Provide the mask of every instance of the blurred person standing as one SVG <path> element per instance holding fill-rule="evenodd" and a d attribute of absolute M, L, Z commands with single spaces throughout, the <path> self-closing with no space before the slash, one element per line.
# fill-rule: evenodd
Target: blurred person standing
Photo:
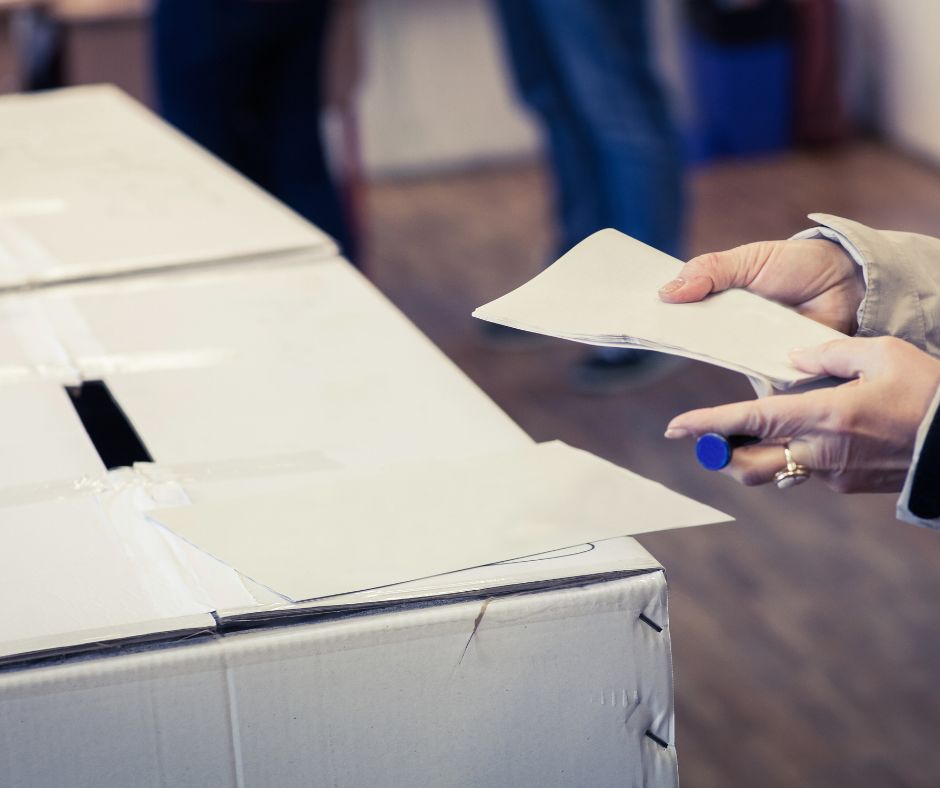
<path fill-rule="evenodd" d="M 680 143 L 670 115 L 667 98 L 652 64 L 647 0 L 495 0 L 518 92 L 542 125 L 555 184 L 559 255 L 598 229 L 612 227 L 670 254 L 680 256 L 683 197 Z M 643 351 L 597 348 L 576 369 L 576 383 L 593 390 L 617 388 L 650 378 L 654 366 L 662 368 L 663 356 Z"/>
<path fill-rule="evenodd" d="M 329 0 L 157 0 L 154 13 L 153 42 L 158 102 L 165 119 L 335 238 L 347 256 L 354 259 L 353 241 L 339 195 L 328 166 L 320 119 L 323 91 L 324 50 L 334 3 Z"/>

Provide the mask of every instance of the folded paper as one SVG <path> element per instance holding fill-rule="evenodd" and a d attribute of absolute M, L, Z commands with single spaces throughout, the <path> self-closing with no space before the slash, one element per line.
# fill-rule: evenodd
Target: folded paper
<path fill-rule="evenodd" d="M 738 288 L 711 296 L 701 302 L 678 305 L 661 302 L 657 289 L 679 274 L 682 262 L 615 230 L 606 229 L 593 234 L 536 277 L 510 293 L 475 310 L 474 317 L 520 329 L 589 344 L 657 350 L 711 363 L 749 375 L 761 394 L 773 389 L 784 391 L 815 380 L 789 363 L 788 352 L 795 347 L 809 347 L 845 336 L 779 304 Z"/>

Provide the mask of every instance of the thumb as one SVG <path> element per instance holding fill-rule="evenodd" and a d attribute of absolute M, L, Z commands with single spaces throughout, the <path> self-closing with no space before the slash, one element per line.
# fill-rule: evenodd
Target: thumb
<path fill-rule="evenodd" d="M 721 252 L 714 252 L 695 257 L 683 266 L 677 278 L 665 284 L 659 291 L 660 299 L 668 303 L 685 303 L 699 301 L 711 293 L 719 292 L 736 287 L 746 287 L 754 279 L 771 253 L 769 243 L 752 243 Z"/>
<path fill-rule="evenodd" d="M 856 337 L 831 341 L 814 347 L 794 349 L 790 354 L 790 360 L 799 370 L 813 374 L 824 374 L 846 379 L 854 379 L 866 374 L 870 375 L 876 372 L 881 360 L 878 339 Z"/>

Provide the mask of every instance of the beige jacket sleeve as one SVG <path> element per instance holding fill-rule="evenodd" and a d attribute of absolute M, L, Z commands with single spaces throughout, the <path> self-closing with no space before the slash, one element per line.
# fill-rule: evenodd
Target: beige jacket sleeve
<path fill-rule="evenodd" d="M 795 236 L 800 238 L 825 237 L 840 243 L 863 268 L 867 292 L 858 312 L 859 336 L 875 336 L 890 335 L 904 339 L 940 359 L 940 239 L 912 233 L 876 230 L 850 220 L 825 214 L 815 213 L 808 216 L 820 226 Z"/>
<path fill-rule="evenodd" d="M 809 216 L 818 226 L 798 234 L 797 238 L 826 238 L 840 244 L 863 269 L 867 292 L 858 310 L 858 336 L 892 335 L 906 340 L 940 359 L 940 239 L 912 233 L 876 230 L 853 221 L 825 214 L 814 213 Z M 910 470 L 897 505 L 897 517 L 905 521 L 940 529 L 940 519 L 924 520 L 913 515 L 909 506 L 914 478 L 926 436 L 940 409 L 939 389 L 918 431 Z"/>

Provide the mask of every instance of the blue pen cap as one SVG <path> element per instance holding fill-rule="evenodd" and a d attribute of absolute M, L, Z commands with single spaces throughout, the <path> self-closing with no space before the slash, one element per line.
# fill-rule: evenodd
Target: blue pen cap
<path fill-rule="evenodd" d="M 696 443 L 696 456 L 700 464 L 706 469 L 714 471 L 720 470 L 730 463 L 732 455 L 732 447 L 725 437 L 716 433 L 706 433 L 699 437 Z"/>

